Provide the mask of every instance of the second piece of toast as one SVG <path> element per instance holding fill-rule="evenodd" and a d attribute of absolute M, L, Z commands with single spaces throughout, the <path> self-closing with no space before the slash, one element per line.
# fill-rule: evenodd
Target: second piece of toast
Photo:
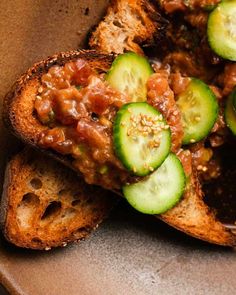
<path fill-rule="evenodd" d="M 88 185 L 72 171 L 44 155 L 27 148 L 12 159 L 7 166 L 5 177 L 0 216 L 1 216 L 1 225 L 4 235 L 8 241 L 20 247 L 35 249 L 43 249 L 47 250 L 52 247 L 63 246 L 70 242 L 80 240 L 86 237 L 91 231 L 97 227 L 110 212 L 117 200 L 108 192 L 100 188 Z"/>

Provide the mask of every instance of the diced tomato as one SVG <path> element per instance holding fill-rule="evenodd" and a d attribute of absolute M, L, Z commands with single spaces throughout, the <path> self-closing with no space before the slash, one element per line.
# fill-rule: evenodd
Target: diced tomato
<path fill-rule="evenodd" d="M 110 144 L 110 140 L 109 136 L 105 133 L 105 128 L 99 124 L 94 122 L 92 122 L 85 118 L 82 118 L 82 119 L 78 121 L 77 128 L 78 135 L 80 136 L 80 140 L 83 140 L 94 146 L 103 148 Z"/>
<path fill-rule="evenodd" d="M 35 104 L 35 108 L 37 112 L 39 118 L 42 123 L 48 123 L 50 119 L 49 116 L 50 112 L 52 112 L 52 109 L 51 100 L 47 99 L 36 99 Z"/>
<path fill-rule="evenodd" d="M 80 100 L 81 102 L 82 97 L 81 93 L 74 87 L 71 87 L 66 89 L 60 90 L 55 90 L 54 92 L 53 107 L 58 121 L 65 125 L 70 125 L 72 124 L 82 116 L 84 116 L 87 114 L 86 109 L 82 109 L 80 105 L 81 105 Z"/>
<path fill-rule="evenodd" d="M 75 72 L 73 78 L 76 84 L 76 85 L 80 85 L 85 86 L 87 85 L 89 76 L 90 76 L 95 73 L 95 72 L 86 61 L 82 59 L 78 59 L 75 63 Z"/>
<path fill-rule="evenodd" d="M 176 104 L 173 91 L 170 88 L 168 82 L 168 75 L 166 71 L 160 71 L 150 76 L 147 83 L 148 93 L 147 98 L 147 102 L 159 110 L 165 118 L 170 127 L 171 131 L 172 141 L 172 151 L 174 152 L 178 151 L 182 144 L 183 134 L 184 134 L 183 129 L 180 112 Z"/>

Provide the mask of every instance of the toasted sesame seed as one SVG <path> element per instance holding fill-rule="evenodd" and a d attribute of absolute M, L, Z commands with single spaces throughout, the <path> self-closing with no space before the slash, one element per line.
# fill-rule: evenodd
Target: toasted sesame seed
<path fill-rule="evenodd" d="M 197 170 L 202 170 L 203 168 L 203 166 L 202 165 L 198 165 L 197 168 Z"/>
<path fill-rule="evenodd" d="M 154 168 L 150 166 L 148 167 L 151 172 L 155 171 L 154 170 Z"/>
<path fill-rule="evenodd" d="M 195 143 L 197 141 L 194 139 L 190 139 L 190 143 Z"/>
<path fill-rule="evenodd" d="M 41 86 L 38 88 L 38 92 L 41 93 L 43 92 L 43 87 Z"/>

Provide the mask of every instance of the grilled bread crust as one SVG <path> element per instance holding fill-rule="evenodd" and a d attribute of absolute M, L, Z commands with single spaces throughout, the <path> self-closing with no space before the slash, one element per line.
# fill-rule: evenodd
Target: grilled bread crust
<path fill-rule="evenodd" d="M 141 46 L 144 42 L 146 46 L 154 43 L 155 36 L 160 36 L 167 22 L 157 11 L 154 4 L 147 0 L 112 0 L 108 8 L 107 13 L 103 20 L 99 24 L 95 30 L 91 35 L 89 42 L 90 47 L 105 53 L 122 53 L 126 51 L 133 51 L 143 55 L 143 51 Z"/>
<path fill-rule="evenodd" d="M 6 167 L 5 178 L 0 214 L 1 225 L 5 238 L 10 242 L 20 247 L 42 250 L 43 249 L 48 250 L 53 247 L 66 246 L 68 242 L 78 241 L 88 236 L 107 216 L 117 201 L 111 193 L 95 186 L 88 185 L 72 171 L 66 168 L 61 164 L 46 156 L 29 148 L 25 148 L 22 152 L 13 157 Z"/>

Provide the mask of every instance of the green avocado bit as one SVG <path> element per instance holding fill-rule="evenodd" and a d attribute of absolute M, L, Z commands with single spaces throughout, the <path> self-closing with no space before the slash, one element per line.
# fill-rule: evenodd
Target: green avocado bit
<path fill-rule="evenodd" d="M 109 170 L 107 165 L 102 165 L 99 169 L 99 173 L 103 175 L 108 173 L 108 169 Z"/>
<path fill-rule="evenodd" d="M 82 86 L 81 85 L 77 85 L 75 86 L 77 90 L 81 90 L 82 88 Z"/>

